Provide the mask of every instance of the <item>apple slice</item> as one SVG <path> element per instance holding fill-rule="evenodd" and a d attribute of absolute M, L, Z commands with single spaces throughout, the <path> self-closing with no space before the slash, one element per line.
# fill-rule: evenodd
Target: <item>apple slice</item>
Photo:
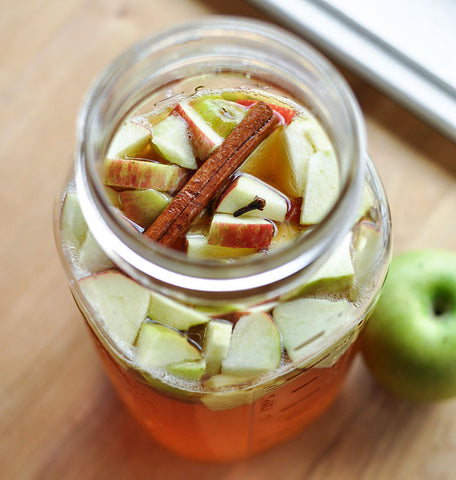
<path fill-rule="evenodd" d="M 222 362 L 222 374 L 244 376 L 257 376 L 276 369 L 280 363 L 281 355 L 281 345 L 279 332 L 274 324 L 270 315 L 262 312 L 256 312 L 244 316 L 239 319 L 234 328 L 232 335 L 231 343 L 226 357 Z"/>
<path fill-rule="evenodd" d="M 187 252 L 187 257 L 195 259 L 223 259 L 228 260 L 239 257 L 254 254 L 258 251 L 254 248 L 235 248 L 223 247 L 216 245 L 209 245 L 206 236 L 199 234 L 187 234 L 186 238 Z"/>
<path fill-rule="evenodd" d="M 128 344 L 133 344 L 140 326 L 146 317 L 151 295 L 148 290 L 122 274 L 113 270 L 108 271 L 83 278 L 79 282 L 79 286 L 82 292 L 87 298 L 94 311 L 106 326 L 108 332 L 112 337 Z"/>
<path fill-rule="evenodd" d="M 248 218 L 233 217 L 232 215 L 218 213 L 214 215 L 210 227 L 208 239 L 208 244 L 234 248 L 247 248 L 266 249 L 270 245 L 274 232 L 274 227 L 273 223 L 267 220 L 252 217 Z"/>
<path fill-rule="evenodd" d="M 121 204 L 122 211 L 130 220 L 144 228 L 149 227 L 153 222 L 172 200 L 172 196 L 162 192 L 152 189 L 146 190 L 129 190 L 118 193 Z"/>
<path fill-rule="evenodd" d="M 211 319 L 205 314 L 190 307 L 184 305 L 155 292 L 151 292 L 150 297 L 150 304 L 148 314 L 150 318 L 158 322 L 180 330 L 188 330 L 191 326 L 206 323 Z"/>
<path fill-rule="evenodd" d="M 358 210 L 357 221 L 366 216 L 368 216 L 371 211 L 374 207 L 375 202 L 374 195 L 370 186 L 366 183 L 365 183 L 361 200 L 360 205 Z"/>
<path fill-rule="evenodd" d="M 113 159 L 120 158 L 127 156 L 133 156 L 141 152 L 147 145 L 151 138 L 151 131 L 146 128 L 131 121 L 129 121 L 122 125 L 115 135 L 108 149 L 107 158 Z"/>
<path fill-rule="evenodd" d="M 79 262 L 81 267 L 87 271 L 93 273 L 100 272 L 114 267 L 114 264 L 101 248 L 89 230 L 84 241 L 81 246 L 79 253 Z"/>
<path fill-rule="evenodd" d="M 180 363 L 167 365 L 166 370 L 172 374 L 179 377 L 190 380 L 198 380 L 202 377 L 206 370 L 206 361 L 203 359 L 199 360 L 193 360 L 187 361 Z"/>
<path fill-rule="evenodd" d="M 202 160 L 207 159 L 215 148 L 219 146 L 223 143 L 224 138 L 216 133 L 194 108 L 191 107 L 188 102 L 179 102 L 173 110 L 180 115 L 187 123 L 188 128 L 191 133 L 193 147 L 198 157 Z"/>
<path fill-rule="evenodd" d="M 232 214 L 254 201 L 256 196 L 262 199 L 266 202 L 261 210 L 255 209 L 247 211 L 244 216 L 260 217 L 282 222 L 284 221 L 289 208 L 289 200 L 280 192 L 254 176 L 244 174 L 237 177 L 221 197 L 216 208 L 216 212 Z"/>
<path fill-rule="evenodd" d="M 235 102 L 218 98 L 202 98 L 196 98 L 190 102 L 190 106 L 200 115 L 203 120 L 207 122 L 216 133 L 225 139 L 231 131 L 241 122 L 248 109 Z"/>
<path fill-rule="evenodd" d="M 313 294 L 313 295 L 345 292 L 349 290 L 353 284 L 354 274 L 354 269 L 351 250 L 352 244 L 352 239 L 353 235 L 350 231 L 325 262 L 306 283 L 293 292 L 292 297 Z M 291 296 L 287 295 L 288 299 Z"/>
<path fill-rule="evenodd" d="M 366 277 L 370 274 L 371 276 L 373 271 L 377 266 L 382 255 L 385 251 L 384 239 L 381 231 L 375 223 L 367 221 L 363 221 L 356 226 L 353 245 L 354 249 L 354 274 L 356 284 L 360 286 L 368 282 Z"/>
<path fill-rule="evenodd" d="M 172 114 L 153 127 L 152 134 L 152 143 L 160 155 L 168 161 L 189 169 L 197 169 L 197 165 L 190 140 L 186 122 L 181 116 Z"/>
<path fill-rule="evenodd" d="M 319 123 L 314 117 L 309 117 L 303 120 L 303 127 L 305 131 L 306 138 L 310 141 L 313 147 L 316 152 L 320 151 L 333 153 L 333 148 L 331 143 L 328 137 L 323 129 Z"/>
<path fill-rule="evenodd" d="M 203 354 L 206 361 L 207 368 L 206 373 L 209 375 L 214 375 L 220 371 L 221 364 L 227 355 L 231 340 L 231 335 L 233 327 L 232 323 L 222 320 L 213 319 L 207 323 L 205 333 L 203 347 Z"/>
<path fill-rule="evenodd" d="M 290 168 L 290 185 L 294 196 L 298 197 L 303 195 L 305 188 L 309 159 L 315 152 L 313 145 L 306 135 L 308 124 L 306 119 L 297 116 L 283 131 L 283 139 L 287 156 L 288 164 Z"/>
<path fill-rule="evenodd" d="M 202 357 L 200 352 L 195 346 L 191 345 L 185 336 L 177 331 L 160 324 L 148 322 L 144 322 L 141 326 L 136 343 L 136 357 L 139 367 L 147 371 L 157 368 L 167 368 L 175 366 L 175 371 L 179 371 L 182 374 L 185 369 L 182 365 L 186 362 L 201 361 Z M 197 370 L 200 370 L 200 365 L 195 365 Z M 187 370 L 190 376 L 194 375 L 194 370 L 192 374 Z"/>
<path fill-rule="evenodd" d="M 278 119 L 280 124 L 286 125 L 290 124 L 296 112 L 291 108 L 281 106 L 272 103 L 268 103 L 268 104 L 274 112 Z M 240 99 L 236 101 L 238 104 L 249 107 L 253 105 L 258 102 L 255 100 L 244 99 Z"/>
<path fill-rule="evenodd" d="M 334 155 L 328 153 L 318 152 L 310 157 L 308 164 L 307 178 L 301 212 L 300 223 L 307 225 L 317 224 L 322 221 L 329 212 L 338 198 L 339 190 L 339 171 L 337 159 Z"/>
<path fill-rule="evenodd" d="M 78 198 L 76 192 L 68 192 L 65 197 L 62 208 L 60 224 L 62 240 L 69 243 L 78 249 L 83 242 L 87 234 L 88 228 L 81 210 Z"/>
<path fill-rule="evenodd" d="M 345 300 L 331 301 L 326 299 L 310 298 L 303 298 L 279 304 L 273 311 L 273 317 L 281 336 L 283 344 L 292 362 L 301 362 L 309 360 L 337 341 L 339 336 L 343 335 L 354 314 L 354 309 L 350 303 Z"/>
<path fill-rule="evenodd" d="M 161 191 L 169 192 L 175 190 L 179 185 L 181 179 L 185 171 L 180 167 L 176 165 L 161 164 L 153 161 L 126 159 L 105 159 L 105 185 L 111 186 L 129 188 L 154 189 Z"/>

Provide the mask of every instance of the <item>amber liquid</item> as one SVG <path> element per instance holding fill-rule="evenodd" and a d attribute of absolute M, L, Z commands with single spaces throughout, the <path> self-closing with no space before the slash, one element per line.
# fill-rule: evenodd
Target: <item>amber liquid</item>
<path fill-rule="evenodd" d="M 289 375 L 281 386 L 251 403 L 224 410 L 213 411 L 201 402 L 193 403 L 174 398 L 139 380 L 138 373 L 118 363 L 94 335 L 97 349 L 108 375 L 120 398 L 134 416 L 161 445 L 178 454 L 192 459 L 206 461 L 231 461 L 245 458 L 282 442 L 292 437 L 327 410 L 335 399 L 342 385 L 355 352 L 354 345 L 330 368 L 312 368 L 305 370 L 297 369 Z"/>

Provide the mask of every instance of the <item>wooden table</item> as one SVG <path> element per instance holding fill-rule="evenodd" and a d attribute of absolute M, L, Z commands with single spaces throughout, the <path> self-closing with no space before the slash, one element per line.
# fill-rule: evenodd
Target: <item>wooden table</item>
<path fill-rule="evenodd" d="M 262 479 L 444 479 L 456 478 L 456 400 L 434 405 L 414 405 L 395 399 L 378 388 L 358 358 L 342 394 L 327 414 L 297 438 L 249 461 L 226 465 L 204 465 L 177 458 L 150 439 L 124 411 L 104 375 L 67 286 L 53 243 L 52 207 L 71 164 L 75 119 L 85 91 L 107 62 L 140 37 L 179 22 L 210 14 L 238 14 L 257 17 L 261 16 L 240 0 L 122 0 L 115 2 L 107 0 L 4 0 L 0 1 L 0 125 L 1 184 L 0 341 L 0 478 L 7 480 L 26 479 Z M 360 80 L 346 74 L 366 115 L 370 152 L 383 179 L 392 208 L 395 252 L 422 247 L 456 248 L 456 146 Z"/>

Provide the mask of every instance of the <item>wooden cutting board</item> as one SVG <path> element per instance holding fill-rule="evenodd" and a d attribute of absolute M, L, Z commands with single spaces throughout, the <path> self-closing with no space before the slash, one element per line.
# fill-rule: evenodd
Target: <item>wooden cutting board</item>
<path fill-rule="evenodd" d="M 205 465 L 177 458 L 150 439 L 124 411 L 105 378 L 68 289 L 53 243 L 52 220 L 53 203 L 70 168 L 76 115 L 85 91 L 107 62 L 139 38 L 176 23 L 211 14 L 237 14 L 260 17 L 241 0 L 122 0 L 115 2 L 107 0 L 1 0 L 0 5 L 0 202 L 2 219 L 0 258 L 0 479 L 215 479 L 222 480 L 313 479 L 454 479 L 456 474 L 456 400 L 434 405 L 413 405 L 390 397 L 377 387 L 358 358 L 342 393 L 330 411 L 297 438 L 251 460 L 227 465 Z M 367 122 L 370 153 L 382 177 L 392 208 L 395 252 L 424 247 L 456 249 L 456 146 L 357 78 L 344 72 L 359 100 Z"/>

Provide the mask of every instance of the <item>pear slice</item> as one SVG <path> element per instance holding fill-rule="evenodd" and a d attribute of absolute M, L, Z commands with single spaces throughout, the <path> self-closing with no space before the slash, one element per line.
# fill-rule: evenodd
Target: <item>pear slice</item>
<path fill-rule="evenodd" d="M 328 153 L 318 152 L 311 156 L 308 162 L 307 176 L 301 211 L 300 224 L 309 225 L 320 223 L 329 212 L 338 198 L 339 190 L 339 171 L 337 159 L 334 155 Z"/>
<path fill-rule="evenodd" d="M 227 356 L 222 362 L 222 373 L 227 375 L 248 376 L 254 377 L 275 369 L 278 367 L 281 357 L 281 345 L 279 333 L 272 320 L 271 316 L 262 312 L 256 312 L 241 317 L 236 324 L 233 331 L 230 347 Z"/>
<path fill-rule="evenodd" d="M 308 298 L 303 298 L 279 304 L 273 311 L 273 317 L 281 336 L 283 344 L 292 362 L 304 362 L 310 360 L 337 341 L 345 332 L 354 314 L 354 307 L 346 300 L 331 301 L 326 299 Z"/>
<path fill-rule="evenodd" d="M 150 305 L 148 310 L 148 314 L 150 318 L 158 322 L 177 329 L 180 330 L 188 330 L 191 326 L 206 323 L 209 321 L 210 317 L 203 313 L 193 308 L 184 305 L 155 292 L 151 292 L 150 297 Z"/>
<path fill-rule="evenodd" d="M 191 377 L 195 375 L 195 370 L 183 365 L 188 362 L 200 362 L 202 358 L 200 351 L 194 346 L 190 344 L 186 337 L 178 331 L 156 323 L 144 322 L 141 326 L 136 343 L 136 358 L 139 367 L 147 371 L 151 371 L 155 368 L 164 368 L 173 370 L 181 375 L 187 371 L 187 378 Z M 201 364 L 195 364 L 197 372 L 201 370 Z"/>
<path fill-rule="evenodd" d="M 121 158 L 127 156 L 133 156 L 141 152 L 148 144 L 151 138 L 151 132 L 146 128 L 131 121 L 129 121 L 122 125 L 115 135 L 108 149 L 107 158 L 112 159 Z"/>
<path fill-rule="evenodd" d="M 206 361 L 207 369 L 206 373 L 209 375 L 214 375 L 220 371 L 221 364 L 228 352 L 231 340 L 231 337 L 233 326 L 230 322 L 222 320 L 213 319 L 208 322 L 206 326 L 203 348 L 203 354 Z"/>
<path fill-rule="evenodd" d="M 180 116 L 171 114 L 159 123 L 153 127 L 152 143 L 159 153 L 168 161 L 189 169 L 196 169 L 197 165 L 190 140 L 189 134 L 186 121 Z"/>
<path fill-rule="evenodd" d="M 149 291 L 137 283 L 115 270 L 109 270 L 105 272 L 95 274 L 84 278 L 79 281 L 79 286 L 82 292 L 101 321 L 105 324 L 107 331 L 112 337 L 128 344 L 133 344 L 140 326 L 146 317 L 150 299 Z"/>

